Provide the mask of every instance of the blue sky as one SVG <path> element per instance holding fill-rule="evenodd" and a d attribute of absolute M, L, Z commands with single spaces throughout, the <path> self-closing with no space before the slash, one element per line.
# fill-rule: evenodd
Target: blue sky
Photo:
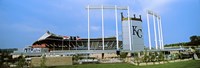
<path fill-rule="evenodd" d="M 87 37 L 87 10 L 84 8 L 88 5 L 112 5 L 125 6 L 129 6 L 131 14 L 142 15 L 143 22 L 144 40 L 145 45 L 148 45 L 147 35 L 146 14 L 147 9 L 151 10 L 159 14 L 162 18 L 163 33 L 164 39 L 164 44 L 176 43 L 181 42 L 186 42 L 190 41 L 189 37 L 193 35 L 200 35 L 200 29 L 199 31 L 200 21 L 200 0 L 0 0 L 0 39 L 0 48 L 22 48 L 32 44 L 35 41 L 41 36 L 48 30 L 51 32 L 61 35 L 67 35 L 79 36 L 85 38 Z M 91 10 L 91 37 L 101 37 L 101 11 L 97 10 Z M 110 36 L 114 36 L 115 32 L 115 25 L 114 10 L 105 10 L 104 14 L 105 16 L 105 35 L 106 37 Z M 120 15 L 120 12 L 126 12 L 124 11 L 118 11 L 118 16 Z M 151 28 L 153 32 L 152 20 L 151 20 Z M 120 28 L 120 17 L 118 17 L 119 25 Z M 151 45 L 154 45 L 153 40 Z M 153 33 L 152 35 L 152 41 L 153 39 Z M 118 30 L 121 31 L 121 28 Z M 123 14 L 126 15 L 126 13 Z"/>

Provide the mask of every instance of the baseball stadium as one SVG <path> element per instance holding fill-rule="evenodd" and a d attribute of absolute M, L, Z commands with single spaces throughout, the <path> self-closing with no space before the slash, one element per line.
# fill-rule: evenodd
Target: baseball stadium
<path fill-rule="evenodd" d="M 42 57 L 46 57 L 46 64 L 47 66 L 68 65 L 73 65 L 75 61 L 76 62 L 80 64 L 85 63 L 109 63 L 124 62 L 124 61 L 132 63 L 132 60 L 136 61 L 133 59 L 122 60 L 118 57 L 122 57 L 123 53 L 126 57 L 132 58 L 131 57 L 139 56 L 137 57 L 142 57 L 146 54 L 150 55 L 151 52 L 156 52 L 151 54 L 156 54 L 160 55 L 164 53 L 163 57 L 168 55 L 171 53 L 178 53 L 186 51 L 187 49 L 183 48 L 165 49 L 163 43 L 162 29 L 161 22 L 161 17 L 157 14 L 152 11 L 147 11 L 147 15 L 148 35 L 148 44 L 145 48 L 144 42 L 143 29 L 142 25 L 143 23 L 142 17 L 143 16 L 135 14 L 134 13 L 132 17 L 129 12 L 129 7 L 113 6 L 104 6 L 101 8 L 102 6 L 91 6 L 89 5 L 85 8 L 88 12 L 88 29 L 87 38 L 82 38 L 79 36 L 68 36 L 56 34 L 50 31 L 44 32 L 44 34 L 36 40 L 29 46 L 25 47 L 22 52 L 16 51 L 12 53 L 13 57 L 17 57 L 21 55 L 28 57 L 30 59 L 27 59 L 31 64 L 35 66 L 39 66 L 41 64 L 37 63 L 41 61 Z M 94 10 L 93 9 L 97 10 L 101 10 L 102 14 L 102 24 L 104 24 L 104 19 L 103 10 L 112 9 L 110 10 L 115 10 L 115 20 L 116 26 L 112 28 L 116 28 L 116 35 L 109 37 L 105 37 L 104 34 L 104 25 L 102 25 L 102 37 L 96 38 L 91 38 L 90 35 L 90 10 Z M 150 34 L 151 34 L 149 23 L 149 15 L 153 16 L 154 24 L 157 23 L 157 30 L 154 25 L 154 29 L 159 31 L 154 31 L 154 36 L 155 48 L 152 47 L 151 42 L 151 38 Z M 121 20 L 122 21 L 118 22 L 117 13 L 118 10 L 124 10 L 128 12 L 121 12 Z M 118 23 L 121 23 L 121 28 L 122 32 L 119 32 L 118 27 Z M 122 34 L 122 39 L 119 39 L 119 33 Z M 123 13 L 127 13 L 127 16 L 124 16 Z M 165 59 L 170 59 L 172 58 L 165 57 Z M 191 59 L 191 56 L 186 57 Z M 76 58 L 79 57 L 78 61 Z M 157 20 L 155 23 L 155 19 L 157 19 Z M 145 51 L 148 53 L 143 53 Z"/>

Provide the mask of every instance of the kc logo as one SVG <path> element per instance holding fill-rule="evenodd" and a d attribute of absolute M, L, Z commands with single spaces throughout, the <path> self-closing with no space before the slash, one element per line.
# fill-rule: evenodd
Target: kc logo
<path fill-rule="evenodd" d="M 142 34 L 140 33 L 142 33 L 142 29 L 137 29 L 137 26 L 132 26 L 133 30 L 133 35 L 135 35 L 135 34 L 140 38 L 142 38 Z"/>

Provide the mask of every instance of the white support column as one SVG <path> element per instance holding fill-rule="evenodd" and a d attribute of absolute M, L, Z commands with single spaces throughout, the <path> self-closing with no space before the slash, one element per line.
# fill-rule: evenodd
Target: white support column
<path fill-rule="evenodd" d="M 89 12 L 90 14 L 89 10 L 90 10 L 89 4 L 87 8 L 88 8 L 88 49 L 89 51 L 90 49 L 90 17 L 89 16 L 90 16 Z"/>
<path fill-rule="evenodd" d="M 159 49 L 162 49 L 161 40 L 161 38 L 160 31 L 161 33 L 160 29 L 159 16 L 157 14 L 157 18 L 156 16 L 157 20 L 157 24 L 158 30 L 158 39 L 159 45 Z"/>
<path fill-rule="evenodd" d="M 148 17 L 149 13 L 147 11 L 147 21 L 148 33 L 148 39 L 149 43 L 148 41 L 149 45 L 149 49 L 151 50 L 151 39 L 150 30 L 149 19 L 149 15 Z"/>
<path fill-rule="evenodd" d="M 157 33 L 156 29 L 155 16 L 153 12 L 153 16 L 154 28 L 154 36 L 156 49 L 158 49 L 157 40 L 157 34 L 155 33 Z"/>
<path fill-rule="evenodd" d="M 160 20 L 160 24 L 161 34 L 161 40 L 162 42 L 161 41 L 162 49 L 164 49 L 163 38 L 162 25 L 161 20 L 161 16 L 159 22 Z"/>
<path fill-rule="evenodd" d="M 90 23 L 89 19 L 90 21 L 89 16 L 89 10 L 94 9 L 100 9 L 102 12 L 102 41 L 103 51 L 104 49 L 104 21 L 103 10 L 106 9 L 112 9 L 113 11 L 113 8 L 116 12 L 114 13 L 117 14 L 117 11 L 118 10 L 128 10 L 128 17 L 129 15 L 129 7 L 117 6 L 102 6 L 104 5 L 98 6 L 89 6 L 89 4 L 86 8 L 88 11 L 88 50 L 90 50 Z M 118 26 L 117 15 L 116 16 L 116 24 L 117 22 L 116 26 L 117 24 L 116 31 L 117 29 L 116 34 L 117 35 L 116 40 L 119 41 L 118 30 Z M 119 49 L 119 42 L 117 42 L 117 49 Z M 130 40 L 130 47 L 131 45 L 131 38 Z"/>
<path fill-rule="evenodd" d="M 104 49 L 104 18 L 103 13 L 104 15 L 103 11 L 104 7 L 103 9 L 103 5 L 101 6 L 102 14 L 102 41 L 103 51 Z"/>
<path fill-rule="evenodd" d="M 128 12 L 127 10 L 128 16 L 128 22 L 129 34 L 129 42 L 130 50 L 132 50 L 131 41 L 131 33 L 130 29 L 131 31 L 130 26 L 131 26 L 130 23 L 130 18 L 129 9 L 129 5 L 127 8 Z"/>
<path fill-rule="evenodd" d="M 117 17 L 118 19 L 117 12 L 117 6 L 115 4 L 115 15 L 116 27 L 116 45 L 117 43 L 116 47 L 117 45 L 117 50 L 119 50 L 119 46 L 118 37 L 118 22 Z"/>

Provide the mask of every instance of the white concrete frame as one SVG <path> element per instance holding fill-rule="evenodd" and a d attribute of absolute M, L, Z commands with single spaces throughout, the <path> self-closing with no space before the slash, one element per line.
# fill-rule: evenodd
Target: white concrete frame
<path fill-rule="evenodd" d="M 129 16 L 130 18 L 129 13 L 129 7 L 121 7 L 114 5 L 116 6 L 102 6 L 104 5 L 98 6 L 92 6 L 88 5 L 86 8 L 88 12 L 88 50 L 90 50 L 90 15 L 89 14 L 91 9 L 101 9 L 102 14 L 101 12 L 102 16 L 101 14 L 102 18 L 102 39 L 103 51 L 104 49 L 104 14 L 103 16 L 104 9 L 114 9 L 115 11 L 115 16 L 116 26 L 115 24 L 116 28 L 116 36 L 117 46 L 117 50 L 119 50 L 119 44 L 118 40 L 119 42 L 118 33 L 118 23 L 117 18 L 118 18 L 117 14 L 117 10 L 127 10 L 128 16 L 128 22 L 130 25 L 130 21 Z M 129 38 L 131 36 L 130 31 L 130 26 L 129 29 Z M 130 48 L 131 46 L 131 39 L 129 39 L 130 43 Z M 132 50 L 131 47 L 130 50 Z"/>
<path fill-rule="evenodd" d="M 88 10 L 87 8 L 88 12 L 88 50 L 90 50 L 90 32 L 89 34 L 90 30 L 90 18 L 89 20 L 90 16 L 89 18 L 90 14 L 89 16 L 90 11 L 89 10 L 90 6 L 89 5 L 87 6 Z"/>
<path fill-rule="evenodd" d="M 163 36 L 162 28 L 161 17 L 159 16 L 160 21 L 159 19 L 160 28 L 160 32 L 161 40 L 162 49 L 164 49 Z"/>
<path fill-rule="evenodd" d="M 157 21 L 158 33 L 158 38 L 159 44 L 159 48 L 162 49 L 161 40 L 161 36 L 160 33 L 161 35 L 160 31 L 161 32 L 160 28 L 160 24 L 158 23 L 160 23 L 159 18 L 160 17 L 156 16 L 157 17 Z"/>
<path fill-rule="evenodd" d="M 148 33 L 148 37 L 149 47 L 150 51 L 152 46 L 151 45 L 151 35 L 150 30 L 149 19 L 149 15 L 152 15 L 153 16 L 153 20 L 154 32 L 154 38 L 155 44 L 157 46 L 155 46 L 157 50 L 158 48 L 157 40 L 159 43 L 159 49 L 164 49 L 163 40 L 162 27 L 161 21 L 161 17 L 159 15 L 152 11 L 148 10 L 147 13 L 147 21 Z M 156 24 L 155 18 L 157 19 L 157 23 L 158 37 L 158 41 L 157 38 L 157 33 L 156 28 Z"/>
<path fill-rule="evenodd" d="M 157 35 L 156 26 L 155 15 L 153 15 L 153 20 L 154 32 L 154 38 L 156 49 L 158 49 L 157 40 Z"/>
<path fill-rule="evenodd" d="M 102 14 L 101 12 L 102 16 L 102 45 L 103 47 L 102 47 L 104 51 L 104 46 L 105 46 L 104 41 L 104 36 L 105 38 L 104 33 L 104 7 L 105 6 L 101 5 L 101 10 Z"/>
<path fill-rule="evenodd" d="M 130 25 L 131 25 L 130 21 L 130 17 L 129 6 L 127 8 L 128 12 L 127 10 L 128 16 L 128 22 L 129 34 L 129 40 L 130 52 L 132 49 L 131 43 L 132 45 L 131 41 L 132 43 L 131 38 L 131 30 L 130 32 L 131 28 Z"/>
<path fill-rule="evenodd" d="M 147 21 L 148 33 L 148 39 L 149 47 L 150 51 L 152 47 L 151 44 L 151 35 L 150 31 L 149 18 L 148 14 L 149 15 L 147 12 Z"/>

